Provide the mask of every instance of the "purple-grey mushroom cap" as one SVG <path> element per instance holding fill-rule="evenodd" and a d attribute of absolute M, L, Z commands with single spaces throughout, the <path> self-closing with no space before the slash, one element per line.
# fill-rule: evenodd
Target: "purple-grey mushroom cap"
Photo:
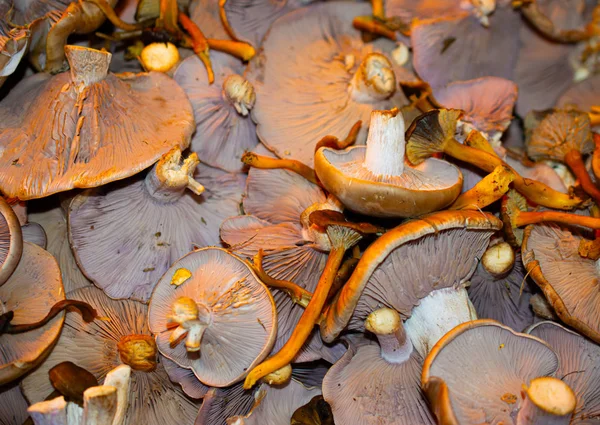
<path fill-rule="evenodd" d="M 21 226 L 17 216 L 11 207 L 4 199 L 0 197 L 0 286 L 2 286 L 15 270 L 17 267 L 21 258 L 23 249 L 23 239 Z"/>
<path fill-rule="evenodd" d="M 192 369 L 200 381 L 209 386 L 225 387 L 240 381 L 249 371 L 269 354 L 274 344 L 277 330 L 277 314 L 272 296 L 245 262 L 238 257 L 220 248 L 205 248 L 191 252 L 174 263 L 165 273 L 156 286 L 150 300 L 148 315 L 150 330 L 155 336 L 160 353 L 181 366 Z M 183 342 L 171 346 L 170 338 L 175 330 L 169 324 L 169 319 L 174 313 L 173 308 L 182 297 L 186 297 L 196 303 L 198 310 L 196 323 L 203 328 L 199 343 L 199 352 L 189 352 Z M 180 284 L 174 275 L 183 269 L 190 276 Z"/>
<path fill-rule="evenodd" d="M 226 388 L 213 388 L 204 396 L 203 403 L 199 411 L 196 419 L 194 425 L 227 425 L 226 420 L 230 417 L 236 415 L 245 415 L 250 412 L 255 402 L 255 395 L 258 387 L 252 390 L 244 390 L 241 382 Z"/>
<path fill-rule="evenodd" d="M 434 411 L 442 412 L 438 417 L 438 421 L 452 413 L 458 424 L 467 425 L 515 423 L 513 418 L 520 407 L 522 385 L 528 385 L 530 380 L 540 377 L 553 375 L 559 367 L 559 360 L 556 353 L 543 341 L 529 335 L 518 333 L 503 325 L 492 320 L 478 320 L 460 325 L 444 336 L 425 360 L 422 373 L 422 386 L 428 397 Z M 445 391 L 439 389 L 445 387 Z"/>
<path fill-rule="evenodd" d="M 575 106 L 580 110 L 588 113 L 593 106 L 599 106 L 600 88 L 600 75 L 595 75 L 581 82 L 574 84 L 560 96 L 556 104 L 557 107 L 563 108 L 569 106 Z M 594 126 L 593 130 L 597 131 L 599 130 L 598 126 Z"/>
<path fill-rule="evenodd" d="M 560 361 L 560 365 L 555 375 L 571 387 L 577 398 L 577 406 L 573 415 L 571 425 L 597 425 L 600 421 L 600 346 L 554 322 L 545 322 L 534 324 L 526 332 L 543 340 L 548 343 L 557 354 Z"/>
<path fill-rule="evenodd" d="M 21 425 L 26 421 L 29 416 L 27 412 L 28 404 L 21 392 L 18 384 L 12 384 L 0 387 L 0 425 Z"/>
<path fill-rule="evenodd" d="M 33 222 L 29 222 L 21 227 L 23 237 L 23 241 L 32 243 L 37 245 L 44 249 L 48 248 L 47 247 L 47 236 L 43 228 L 40 224 Z"/>
<path fill-rule="evenodd" d="M 121 357 L 118 345 L 123 338 L 132 335 L 141 335 L 151 338 L 146 318 L 148 306 L 133 300 L 112 300 L 97 288 L 89 287 L 76 290 L 68 294 L 69 298 L 87 302 L 96 309 L 100 317 L 90 323 L 85 323 L 78 313 L 67 314 L 66 324 L 56 345 L 46 360 L 32 373 L 27 376 L 21 384 L 25 397 L 32 403 L 42 401 L 54 391 L 47 372 L 57 364 L 66 361 L 70 361 L 92 373 L 99 382 L 103 381 L 106 374 L 126 361 Z M 126 414 L 124 424 L 163 425 L 173 423 L 192 425 L 201 403 L 188 398 L 179 387 L 171 382 L 162 364 L 157 362 L 155 370 L 148 372 L 132 369 L 129 398 L 130 402 Z"/>
<path fill-rule="evenodd" d="M 219 14 L 220 10 L 219 2 L 211 0 L 193 0 L 189 7 L 189 15 L 192 21 L 196 23 L 201 29 L 206 38 L 226 40 L 230 38 L 222 22 Z M 213 50 L 211 53 L 211 60 L 215 52 L 214 52 Z"/>
<path fill-rule="evenodd" d="M 196 399 L 200 399 L 204 397 L 211 388 L 201 383 L 191 369 L 187 369 L 180 366 L 166 357 L 160 355 L 160 361 L 163 365 L 171 381 L 180 385 L 184 393 L 189 397 Z"/>
<path fill-rule="evenodd" d="M 112 298 L 130 298 L 146 302 L 158 280 L 175 261 L 196 247 L 215 246 L 221 245 L 218 230 L 222 221 L 228 217 L 238 215 L 244 184 L 244 176 L 231 174 L 199 164 L 193 178 L 203 183 L 205 190 L 200 196 L 184 189 L 159 188 L 155 192 L 150 185 L 157 166 L 145 174 L 109 186 L 84 192 L 73 199 L 69 211 L 69 236 L 75 257 L 84 274 Z"/>
<path fill-rule="evenodd" d="M 357 144 L 365 144 L 370 114 L 373 109 L 390 109 L 395 106 L 400 107 L 408 103 L 402 91 L 397 88 L 397 83 L 404 81 L 418 81 L 412 72 L 395 64 L 390 53 L 396 45 L 389 40 L 379 40 L 375 43 L 365 44 L 360 37 L 360 32 L 352 27 L 352 20 L 355 16 L 370 14 L 370 7 L 363 3 L 331 1 L 296 10 L 285 15 L 274 22 L 263 43 L 262 51 L 251 65 L 246 76 L 254 86 L 256 93 L 256 103 L 252 111 L 252 117 L 257 123 L 257 133 L 260 140 L 279 157 L 294 159 L 312 167 L 315 145 L 320 139 L 330 134 L 344 139 L 356 121 L 362 120 L 363 125 L 358 135 Z"/>
<path fill-rule="evenodd" d="M 12 0 L 0 0 L 0 29 L 0 87 L 5 79 L 14 72 L 27 51 L 29 40 L 31 36 L 31 32 L 29 28 L 25 27 L 12 27 L 9 23 L 14 17 L 14 5 Z"/>
<path fill-rule="evenodd" d="M 210 56 L 215 78 L 214 83 L 208 84 L 206 68 L 197 56 L 190 56 L 179 65 L 174 75 L 174 79 L 186 93 L 193 107 L 197 130 L 191 140 L 190 149 L 197 153 L 202 163 L 231 172 L 241 172 L 243 167 L 241 158 L 244 153 L 253 149 L 257 144 L 256 125 L 248 114 L 255 102 L 254 90 L 251 84 L 242 77 L 244 66 L 237 58 L 224 53 L 212 51 Z"/>

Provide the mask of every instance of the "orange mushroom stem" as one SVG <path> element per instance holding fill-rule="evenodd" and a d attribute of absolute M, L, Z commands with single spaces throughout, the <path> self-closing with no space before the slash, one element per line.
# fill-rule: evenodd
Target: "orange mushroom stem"
<path fill-rule="evenodd" d="M 286 169 L 300 175 L 309 181 L 320 186 L 315 170 L 296 160 L 286 159 L 272 158 L 251 152 L 246 152 L 241 159 L 243 163 L 255 168 L 264 169 Z"/>
<path fill-rule="evenodd" d="M 535 211 L 531 212 L 521 211 L 514 211 L 513 224 L 517 227 L 522 227 L 531 224 L 546 222 L 554 222 L 569 225 L 574 225 L 581 226 L 596 230 L 600 229 L 600 218 L 588 217 L 579 215 L 553 211 Z"/>
<path fill-rule="evenodd" d="M 594 174 L 597 179 L 600 179 L 600 134 L 596 133 L 593 133 L 593 138 L 595 145 L 592 158 L 592 169 Z"/>
<path fill-rule="evenodd" d="M 591 179 L 583 161 L 581 153 L 576 150 L 571 150 L 565 155 L 564 160 L 567 165 L 579 181 L 583 190 L 594 199 L 596 203 L 600 203 L 600 191 Z"/>
<path fill-rule="evenodd" d="M 219 15 L 224 28 L 229 36 L 234 40 L 238 40 L 233 29 L 230 24 L 227 18 L 227 16 L 224 8 L 227 1 L 228 0 L 219 0 Z"/>
<path fill-rule="evenodd" d="M 207 71 L 209 84 L 214 83 L 214 74 L 209 54 L 209 45 L 206 38 L 200 29 L 188 16 L 181 12 L 178 14 L 179 21 L 183 27 L 188 33 L 191 39 L 191 47 L 194 52 L 204 64 Z"/>
<path fill-rule="evenodd" d="M 385 13 L 384 4 L 383 0 L 373 0 L 371 1 L 372 5 L 372 12 L 373 16 L 377 19 L 384 20 L 385 18 Z"/>
<path fill-rule="evenodd" d="M 391 40 L 396 41 L 397 39 L 395 31 L 387 27 L 384 22 L 380 21 L 369 16 L 359 16 L 353 19 L 353 27 L 361 31 L 390 39 Z"/>
<path fill-rule="evenodd" d="M 226 53 L 236 57 L 246 62 L 252 59 L 256 55 L 256 51 L 253 46 L 247 43 L 238 41 L 224 40 L 215 39 L 207 38 L 207 42 L 210 49 Z"/>
<path fill-rule="evenodd" d="M 160 0 L 159 7 L 159 17 L 156 22 L 156 28 L 164 28 L 168 32 L 172 34 L 176 34 L 180 35 L 181 31 L 177 23 L 178 19 L 179 12 L 178 7 L 177 0 Z"/>
<path fill-rule="evenodd" d="M 499 165 L 494 171 L 486 176 L 472 188 L 459 196 L 453 204 L 448 208 L 451 210 L 474 209 L 483 209 L 499 199 L 509 190 L 509 185 L 514 181 L 515 176 L 511 169 L 503 165 Z"/>
<path fill-rule="evenodd" d="M 356 142 L 357 137 L 362 125 L 362 121 L 358 120 L 352 127 L 345 139 L 341 140 L 336 137 L 331 135 L 325 136 L 319 141 L 315 147 L 315 152 L 319 150 L 322 147 L 327 147 L 339 150 L 342 150 L 352 145 Z"/>
<path fill-rule="evenodd" d="M 121 20 L 109 3 L 105 0 L 87 0 L 85 1 L 93 4 L 97 6 L 112 24 L 116 27 L 125 31 L 134 31 L 141 30 L 145 27 L 140 24 L 130 24 L 125 22 Z"/>

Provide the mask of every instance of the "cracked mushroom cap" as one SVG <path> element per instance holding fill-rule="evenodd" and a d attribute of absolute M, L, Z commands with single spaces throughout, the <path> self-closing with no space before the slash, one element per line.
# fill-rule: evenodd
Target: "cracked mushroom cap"
<path fill-rule="evenodd" d="M 55 347 L 45 361 L 22 381 L 22 389 L 27 399 L 33 404 L 43 400 L 54 391 L 48 375 L 49 370 L 56 365 L 65 361 L 70 361 L 92 373 L 102 383 L 106 375 L 116 367 L 124 363 L 132 368 L 129 397 L 130 403 L 125 415 L 125 424 L 161 425 L 173 423 L 192 425 L 200 404 L 187 398 L 179 386 L 171 382 L 163 366 L 156 358 L 158 354 L 146 320 L 148 306 L 132 300 L 112 300 L 96 287 L 77 289 L 69 294 L 69 298 L 85 301 L 97 309 L 100 318 L 86 324 L 78 314 L 67 314 L 66 324 Z"/>
<path fill-rule="evenodd" d="M 8 280 L 0 288 L 0 315 L 10 311 L 14 311 L 14 317 L 11 323 L 16 325 L 34 323 L 44 318 L 56 303 L 65 299 L 64 289 L 61 280 L 60 272 L 57 262 L 51 254 L 36 245 L 26 242 L 23 245 L 23 253 L 18 265 Z M 64 320 L 64 313 L 60 313 L 48 323 L 38 329 L 19 334 L 0 334 L 0 386 L 16 379 L 29 371 L 41 362 L 52 348 L 60 333 Z"/>
<path fill-rule="evenodd" d="M 95 187 L 133 175 L 154 163 L 173 147 L 186 148 L 195 127 L 192 108 L 183 91 L 173 80 L 161 73 L 124 74 L 119 76 L 107 73 L 111 53 L 75 46 L 66 46 L 65 51 L 72 70 L 53 76 L 42 72 L 21 81 L 0 104 L 0 187 L 6 195 L 23 199 L 39 198 L 70 189 Z"/>
<path fill-rule="evenodd" d="M 560 361 L 560 365 L 555 375 L 569 385 L 575 393 L 577 400 L 577 406 L 573 415 L 572 425 L 596 425 L 600 414 L 600 346 L 574 332 L 567 329 L 556 323 L 547 321 L 535 324 L 528 329 L 527 333 L 543 340 L 548 343 L 557 354 Z"/>
<path fill-rule="evenodd" d="M 578 83 L 574 84 L 566 91 L 561 95 L 556 104 L 556 107 L 563 108 L 575 105 L 579 110 L 589 112 L 593 106 L 598 106 L 599 102 L 598 97 L 600 93 L 600 76 L 595 75 Z M 598 125 L 591 128 L 596 131 L 598 131 Z"/>
<path fill-rule="evenodd" d="M 0 425 L 22 425 L 27 420 L 28 416 L 27 410 L 28 404 L 23 395 L 18 384 L 15 383 L 0 387 Z"/>
<path fill-rule="evenodd" d="M 352 275 L 329 307 L 320 328 L 323 339 L 329 341 L 335 339 L 343 329 L 364 330 L 364 321 L 370 313 L 382 307 L 389 307 L 399 312 L 403 320 L 408 320 L 405 326 L 415 348 L 424 356 L 439 337 L 445 333 L 442 328 L 455 326 L 465 320 L 472 320 L 474 313 L 463 285 L 473 273 L 478 261 L 488 245 L 490 237 L 502 226 L 500 220 L 488 213 L 466 211 L 443 211 L 409 221 L 387 232 L 366 249 Z M 416 318 L 409 323 L 411 316 Z"/>
<path fill-rule="evenodd" d="M 188 254 L 177 261 L 166 272 L 156 286 L 150 300 L 148 317 L 150 329 L 155 336 L 161 353 L 181 366 L 192 369 L 200 381 L 206 385 L 224 387 L 239 381 L 257 364 L 267 356 L 273 347 L 277 330 L 277 314 L 272 296 L 243 260 L 219 248 L 205 248 Z M 183 272 L 189 277 L 181 283 L 177 280 L 177 274 Z M 185 344 L 180 340 L 185 337 Z"/>
<path fill-rule="evenodd" d="M 347 134 L 355 121 L 368 122 L 371 111 L 375 109 L 390 109 L 395 106 L 400 107 L 408 103 L 403 93 L 396 88 L 400 81 L 416 81 L 412 72 L 392 63 L 390 53 L 396 45 L 389 40 L 380 40 L 376 43 L 366 44 L 360 39 L 360 32 L 352 27 L 352 21 L 355 16 L 371 14 L 371 8 L 366 3 L 331 2 L 317 4 L 291 12 L 275 21 L 263 43 L 263 53 L 250 67 L 247 78 L 254 86 L 256 93 L 256 103 L 252 111 L 252 117 L 257 123 L 257 133 L 260 140 L 279 157 L 298 160 L 312 167 L 316 142 L 328 134 L 340 137 Z M 357 144 L 364 144 L 367 134 L 367 126 L 363 125 L 357 139 Z"/>
<path fill-rule="evenodd" d="M 522 254 L 523 262 L 531 277 L 541 289 L 548 302 L 552 305 L 560 320 L 600 344 L 600 323 L 598 319 L 600 312 L 600 278 L 596 261 L 580 256 L 578 252 L 580 241 L 584 238 L 576 232 L 564 227 L 549 223 L 530 225 L 525 230 L 522 248 Z"/>
<path fill-rule="evenodd" d="M 239 214 L 239 205 L 244 185 L 244 176 L 229 174 L 217 169 L 201 165 L 193 171 L 199 161 L 194 153 L 182 162 L 181 151 L 173 150 L 167 154 L 147 173 L 109 186 L 87 191 L 75 197 L 70 205 L 68 217 L 69 237 L 75 257 L 83 273 L 112 298 L 130 298 L 146 302 L 160 278 L 173 263 L 194 248 L 220 244 L 218 229 L 222 221 L 229 217 Z M 206 186 L 201 194 L 193 193 L 198 184 L 196 178 Z"/>
<path fill-rule="evenodd" d="M 5 283 L 15 270 L 18 265 L 22 255 L 23 247 L 23 239 L 21 226 L 16 214 L 6 201 L 0 196 L 0 287 Z"/>
<path fill-rule="evenodd" d="M 513 71 L 516 64 L 519 45 L 519 29 L 522 25 L 520 13 L 512 8 L 511 1 L 497 1 L 495 12 L 490 16 L 488 28 L 484 27 L 476 16 L 470 13 L 464 12 L 450 16 L 444 16 L 416 21 L 411 30 L 411 42 L 413 50 L 413 65 L 416 73 L 434 89 L 443 87 L 452 82 L 469 80 L 489 76 L 512 79 Z"/>
<path fill-rule="evenodd" d="M 439 341 L 425 360 L 421 377 L 422 386 L 438 419 L 450 425 L 466 425 L 514 423 L 513 417 L 523 404 L 520 396 L 523 385 L 527 385 L 535 378 L 554 375 L 559 366 L 559 360 L 556 353 L 543 341 L 532 336 L 515 332 L 511 329 L 492 320 L 476 320 L 458 326 L 448 333 Z M 473 361 L 473 353 L 477 353 L 477 361 Z"/>
<path fill-rule="evenodd" d="M 412 217 L 442 209 L 452 203 L 460 193 L 462 182 L 462 175 L 457 167 L 446 161 L 434 158 L 427 159 L 416 167 L 412 165 L 404 158 L 404 121 L 401 113 L 397 109 L 389 111 L 372 111 L 367 146 L 355 146 L 342 151 L 329 148 L 320 148 L 315 155 L 315 168 L 320 180 L 328 191 L 336 196 L 350 209 L 366 215 L 381 217 Z"/>
<path fill-rule="evenodd" d="M 174 79 L 186 93 L 193 107 L 196 124 L 196 131 L 191 141 L 190 149 L 198 154 L 203 163 L 230 172 L 241 172 L 243 167 L 241 157 L 247 151 L 254 149 L 258 142 L 256 134 L 256 125 L 248 115 L 255 102 L 254 86 L 242 77 L 245 66 L 236 58 L 227 54 L 213 51 L 210 56 L 215 78 L 214 83 L 208 84 L 206 68 L 197 56 L 190 56 L 179 65 L 174 75 Z"/>

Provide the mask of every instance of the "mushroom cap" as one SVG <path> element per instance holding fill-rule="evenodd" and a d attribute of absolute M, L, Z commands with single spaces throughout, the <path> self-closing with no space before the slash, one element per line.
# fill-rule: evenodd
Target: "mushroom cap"
<path fill-rule="evenodd" d="M 255 403 L 255 395 L 259 387 L 245 391 L 241 382 L 226 388 L 211 388 L 205 396 L 194 425 L 226 425 L 226 420 L 230 417 L 236 415 L 245 415 L 250 412 Z"/>
<path fill-rule="evenodd" d="M 515 332 L 511 329 L 492 320 L 477 320 L 461 324 L 445 335 L 435 346 L 425 360 L 421 377 L 422 386 L 438 419 L 452 418 L 455 422 L 449 421 L 444 423 L 467 425 L 513 423 L 513 415 L 520 407 L 518 402 L 523 384 L 528 385 L 530 380 L 538 377 L 554 375 L 559 366 L 559 360 L 556 354 L 545 342 L 532 336 Z M 473 361 L 473 355 L 477 355 L 477 361 Z"/>
<path fill-rule="evenodd" d="M 486 76 L 493 76 L 511 79 L 516 62 L 519 45 L 519 29 L 522 25 L 520 13 L 512 8 L 510 2 L 497 2 L 497 4 L 488 28 L 482 26 L 477 17 L 470 13 L 464 13 L 416 21 L 411 30 L 411 41 L 413 49 L 413 66 L 418 75 L 434 89 L 455 81 L 463 81 Z"/>
<path fill-rule="evenodd" d="M 0 289 L 0 314 L 13 310 L 14 317 L 11 323 L 16 325 L 34 323 L 44 318 L 56 303 L 65 299 L 64 290 L 61 280 L 60 272 L 57 262 L 51 254 L 36 245 L 27 242 L 23 243 L 23 253 L 20 261 L 13 273 Z M 45 325 L 35 330 L 19 334 L 0 334 L 0 386 L 16 379 L 29 371 L 41 362 L 52 348 L 60 333 L 64 320 L 64 313 L 61 313 Z"/>
<path fill-rule="evenodd" d="M 315 155 L 315 168 L 320 180 L 328 191 L 336 196 L 350 209 L 366 215 L 381 217 L 411 217 L 439 210 L 451 204 L 460 193 L 462 185 L 462 175 L 457 167 L 448 162 L 434 158 L 428 159 L 417 166 L 413 166 L 405 159 L 404 170 L 401 176 L 377 175 L 364 166 L 366 151 L 366 146 L 355 146 L 342 151 L 329 148 L 321 148 Z"/>
<path fill-rule="evenodd" d="M 0 196 L 0 286 L 2 286 L 15 270 L 17 267 L 21 258 L 23 249 L 23 241 L 22 230 L 18 219 L 14 211 L 4 199 Z"/>
<path fill-rule="evenodd" d="M 566 383 L 574 391 L 577 398 L 577 406 L 573 415 L 572 425 L 591 425 L 596 424 L 600 415 L 600 394 L 599 390 L 600 374 L 600 346 L 554 322 L 546 321 L 534 324 L 526 332 L 547 342 L 557 354 L 561 365 L 556 372 L 556 376 Z"/>
<path fill-rule="evenodd" d="M 578 252 L 579 244 L 583 237 L 565 227 L 561 227 L 550 223 L 528 226 L 525 230 L 522 248 L 522 256 L 523 262 L 531 277 L 542 290 L 547 300 L 553 307 L 559 318 L 565 323 L 595 341 L 600 343 L 600 323 L 597 319 L 600 314 L 600 281 L 595 261 L 580 256 Z"/>
<path fill-rule="evenodd" d="M 389 0 L 385 2 L 385 15 L 389 17 L 400 17 L 404 18 L 409 22 L 415 18 L 423 19 L 428 18 L 433 18 L 441 16 L 450 16 L 464 11 L 459 2 L 455 0 L 422 0 L 417 2 L 410 0 Z"/>
<path fill-rule="evenodd" d="M 109 186 L 87 191 L 75 197 L 70 205 L 68 218 L 70 242 L 76 259 L 83 273 L 112 298 L 131 298 L 144 302 L 148 300 L 155 285 L 168 268 L 178 259 L 192 250 L 194 246 L 202 247 L 220 244 L 218 229 L 225 218 L 239 214 L 239 205 L 244 185 L 244 176 L 231 174 L 199 164 L 194 177 L 206 186 L 205 191 L 199 196 L 187 190 L 174 202 L 160 202 L 149 192 L 144 174 Z"/>
<path fill-rule="evenodd" d="M 31 32 L 28 28 L 13 28 L 8 24 L 14 17 L 14 7 L 12 0 L 0 0 L 0 16 L 2 16 L 2 20 L 0 20 L 0 87 L 3 79 L 13 73 L 16 69 L 27 50 Z"/>
<path fill-rule="evenodd" d="M 565 107 L 575 105 L 580 111 L 589 111 L 592 106 L 598 106 L 598 97 L 600 93 L 600 75 L 594 75 L 587 79 L 578 83 L 571 85 L 560 97 L 556 103 L 556 107 L 564 108 Z M 593 130 L 598 131 L 598 126 L 592 128 Z"/>
<path fill-rule="evenodd" d="M 204 248 L 190 253 L 175 262 L 171 268 L 167 270 L 156 286 L 150 300 L 148 316 L 150 329 L 156 337 L 158 347 L 161 353 L 181 366 L 192 369 L 200 381 L 209 386 L 225 387 L 239 381 L 257 364 L 269 354 L 275 341 L 277 329 L 277 314 L 272 295 L 243 260 L 221 248 Z M 183 343 L 171 348 L 169 341 L 170 331 L 167 327 L 167 318 L 171 313 L 173 302 L 180 297 L 189 297 L 208 311 L 210 315 L 210 321 L 203 334 L 200 355 L 189 355 Z M 177 286 L 171 284 L 174 273 L 181 268 L 187 269 L 192 275 L 188 280 Z"/>
<path fill-rule="evenodd" d="M 371 14 L 369 5 L 362 3 L 332 1 L 324 3 L 319 3 L 289 13 L 275 21 L 263 42 L 262 53 L 250 68 L 247 76 L 254 86 L 256 93 L 256 103 L 252 111 L 252 117 L 257 123 L 257 133 L 260 140 L 279 157 L 298 160 L 312 167 L 316 143 L 326 135 L 345 136 L 356 121 L 360 120 L 364 123 L 357 137 L 357 144 L 365 144 L 370 114 L 373 109 L 387 110 L 395 106 L 400 107 L 408 102 L 401 90 L 396 90 L 390 98 L 370 103 L 358 103 L 353 97 L 349 88 L 354 75 L 367 55 L 374 52 L 384 53 L 392 51 L 396 44 L 388 40 L 380 40 L 376 43 L 365 44 L 360 38 L 360 33 L 351 26 L 354 16 Z M 392 65 L 397 81 L 416 81 L 414 75 L 402 67 Z M 344 58 L 352 58 L 353 66 L 348 70 Z"/>
<path fill-rule="evenodd" d="M 243 167 L 241 160 L 242 155 L 256 146 L 258 142 L 256 134 L 256 125 L 249 116 L 244 116 L 237 112 L 233 103 L 229 100 L 224 92 L 223 83 L 230 75 L 242 75 L 245 67 L 238 59 L 230 55 L 212 50 L 210 55 L 215 79 L 213 84 L 208 83 L 206 68 L 197 56 L 190 56 L 179 65 L 174 75 L 174 79 L 186 93 L 193 107 L 196 124 L 196 131 L 191 141 L 190 149 L 198 154 L 203 163 L 231 172 L 241 172 Z"/>
<path fill-rule="evenodd" d="M 225 29 L 220 17 L 220 8 L 219 3 L 212 0 L 196 0 L 191 2 L 189 9 L 189 16 L 201 29 L 205 37 L 209 38 L 225 40 L 230 39 L 230 37 Z M 211 60 L 213 59 L 213 55 L 216 51 L 211 51 Z"/>
<path fill-rule="evenodd" d="M 442 211 L 409 221 L 387 232 L 368 247 L 363 254 L 354 272 L 327 310 L 325 319 L 321 322 L 321 335 L 325 341 L 332 341 L 347 325 L 351 329 L 362 330 L 367 316 L 373 311 L 384 306 L 394 309 L 405 319 L 409 318 L 413 308 L 434 291 L 446 288 L 455 288 L 466 281 L 472 274 L 477 260 L 484 252 L 493 233 L 502 227 L 500 220 L 487 212 L 465 211 Z"/>
<path fill-rule="evenodd" d="M 122 363 L 117 346 L 121 338 L 130 335 L 150 335 L 146 318 L 148 306 L 132 300 L 112 300 L 97 288 L 89 287 L 76 290 L 69 294 L 69 298 L 87 302 L 97 310 L 100 318 L 86 324 L 79 314 L 68 314 L 66 320 L 66 324 L 55 347 L 45 361 L 22 381 L 22 388 L 26 398 L 32 403 L 44 400 L 53 390 L 48 375 L 49 369 L 64 361 L 70 361 L 92 373 L 102 383 L 106 374 Z M 199 408 L 199 403 L 188 399 L 178 385 L 171 383 L 163 366 L 159 361 L 154 371 L 150 372 L 132 370 L 129 396 L 130 404 L 125 416 L 124 424 L 164 425 L 169 423 L 192 424 Z"/>
<path fill-rule="evenodd" d="M 461 120 L 469 123 L 478 130 L 487 134 L 502 133 L 507 129 L 512 119 L 512 113 L 517 97 L 517 85 L 511 81 L 503 78 L 493 77 L 484 77 L 466 81 L 456 81 L 434 91 L 434 95 L 437 102 L 447 108 L 464 110 Z"/>
<path fill-rule="evenodd" d="M 470 280 L 470 285 L 467 290 L 479 318 L 484 319 L 493 319 L 519 332 L 534 323 L 534 315 L 529 302 L 533 295 L 533 291 L 528 280 L 526 280 L 526 272 L 522 262 L 520 253 L 516 253 L 513 267 L 507 276 L 501 278 L 497 278 L 488 273 L 480 263 Z"/>
<path fill-rule="evenodd" d="M 29 218 L 33 221 L 40 224 L 43 228 L 47 236 L 47 251 L 51 253 L 56 259 L 59 265 L 61 272 L 63 285 L 65 289 L 65 293 L 69 293 L 76 289 L 91 286 L 91 282 L 84 276 L 77 264 L 69 243 L 68 237 L 67 218 L 65 213 L 58 201 L 57 196 L 50 201 L 46 198 L 43 202 L 37 201 L 30 202 Z"/>
<path fill-rule="evenodd" d="M 28 404 L 23 396 L 18 384 L 14 384 L 8 385 L 0 388 L 0 425 L 21 425 L 26 421 L 29 416 L 27 412 Z"/>
<path fill-rule="evenodd" d="M 420 387 L 420 376 L 423 360 L 415 349 L 405 362 L 396 364 L 385 361 L 381 356 L 381 348 L 377 343 L 357 344 L 349 343 L 348 349 L 342 358 L 331 367 L 323 382 L 323 396 L 331 407 L 336 423 L 363 425 L 372 424 L 374 420 L 396 425 L 433 425 L 435 422 L 428 408 Z"/>
<path fill-rule="evenodd" d="M 22 25 L 26 25 L 37 19 L 47 16 L 49 13 L 56 12 L 60 15 L 68 6 L 74 0 L 30 0 L 26 1 L 12 0 L 8 3 L 12 3 L 15 10 L 15 23 Z M 51 20 L 56 18 L 50 16 Z"/>
<path fill-rule="evenodd" d="M 0 178 L 2 191 L 9 196 L 24 199 L 32 199 L 75 188 L 86 188 L 98 186 L 133 175 L 152 164 L 173 147 L 186 148 L 195 127 L 192 108 L 183 91 L 173 80 L 161 73 L 121 74 L 109 74 L 99 81 L 90 83 L 83 89 L 68 71 L 54 76 L 40 73 L 21 81 L 0 103 Z M 68 45 L 78 55 L 87 55 L 94 59 L 111 54 Z M 101 73 L 99 66 L 94 68 L 94 73 Z"/>
<path fill-rule="evenodd" d="M 204 397 L 211 388 L 201 383 L 192 370 L 184 368 L 167 358 L 161 355 L 160 357 L 160 361 L 163 365 L 171 381 L 179 384 L 186 395 L 194 399 L 200 399 Z"/>
<path fill-rule="evenodd" d="M 594 150 L 594 144 L 591 130 L 589 114 L 578 111 L 558 110 L 548 113 L 531 132 L 526 143 L 528 155 L 535 160 L 548 159 L 563 161 L 565 157 L 570 151 L 574 150 L 578 151 L 582 154 L 588 154 Z"/>

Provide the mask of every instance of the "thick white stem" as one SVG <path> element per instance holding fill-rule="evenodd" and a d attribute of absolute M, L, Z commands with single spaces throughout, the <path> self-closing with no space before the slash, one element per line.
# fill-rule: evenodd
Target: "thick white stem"
<path fill-rule="evenodd" d="M 392 96 L 396 89 L 396 80 L 392 65 L 388 59 L 383 55 L 378 53 L 370 53 L 364 58 L 352 79 L 349 90 L 353 99 L 360 103 L 374 103 L 388 98 Z"/>
<path fill-rule="evenodd" d="M 477 319 L 476 313 L 465 288 L 461 287 L 457 289 L 451 287 L 433 291 L 426 297 L 412 311 L 411 316 L 404 324 L 406 331 L 416 350 L 425 358 L 433 347 L 439 340 L 444 335 L 459 324 Z"/>
<path fill-rule="evenodd" d="M 111 53 L 94 49 L 71 45 L 65 46 L 65 54 L 70 67 L 70 71 L 72 79 L 76 84 L 82 84 L 84 87 L 102 80 L 108 75 L 108 71 L 112 56 Z"/>
<path fill-rule="evenodd" d="M 131 367 L 127 365 L 121 365 L 107 373 L 103 385 L 115 387 L 117 391 L 117 409 L 113 420 L 112 425 L 123 425 L 129 402 L 129 397 L 131 374 Z"/>
<path fill-rule="evenodd" d="M 68 425 L 78 425 L 82 424 L 83 416 L 83 408 L 77 404 L 72 402 L 67 402 L 67 421 Z"/>
<path fill-rule="evenodd" d="M 576 406 L 576 397 L 572 390 L 567 384 L 560 380 L 552 377 L 545 377 L 532 380 L 529 387 L 522 392 L 523 400 L 517 418 L 517 425 L 569 425 L 572 416 Z"/>
<path fill-rule="evenodd" d="M 377 337 L 380 345 L 382 358 L 388 362 L 397 364 L 402 363 L 408 360 L 413 350 L 413 346 L 404 329 L 400 315 L 395 310 L 387 308 L 381 308 L 371 313 L 367 318 L 365 322 L 365 329 L 370 332 L 374 333 Z"/>
<path fill-rule="evenodd" d="M 158 200 L 168 202 L 173 202 L 181 197 L 186 188 L 198 195 L 203 193 L 204 187 L 193 178 L 193 175 L 196 167 L 200 162 L 196 153 L 192 153 L 185 160 L 181 161 L 181 150 L 174 148 L 162 157 L 159 161 L 147 175 L 145 180 L 147 190 L 152 196 Z"/>
<path fill-rule="evenodd" d="M 118 402 L 117 390 L 115 387 L 103 385 L 89 388 L 84 392 L 84 408 L 82 425 L 112 425 L 112 423 L 116 414 Z"/>
<path fill-rule="evenodd" d="M 31 417 L 35 425 L 68 425 L 67 418 L 67 404 L 62 396 L 54 399 L 33 404 L 27 410 Z"/>
<path fill-rule="evenodd" d="M 399 176 L 403 173 L 404 167 L 405 145 L 405 129 L 403 115 L 395 108 L 390 111 L 373 110 L 371 115 L 364 166 L 375 175 Z"/>
<path fill-rule="evenodd" d="M 196 352 L 200 351 L 202 337 L 207 327 L 207 325 L 198 320 L 199 321 L 190 321 L 186 322 L 183 326 L 188 328 L 188 333 L 186 339 L 185 345 L 188 352 Z"/>

